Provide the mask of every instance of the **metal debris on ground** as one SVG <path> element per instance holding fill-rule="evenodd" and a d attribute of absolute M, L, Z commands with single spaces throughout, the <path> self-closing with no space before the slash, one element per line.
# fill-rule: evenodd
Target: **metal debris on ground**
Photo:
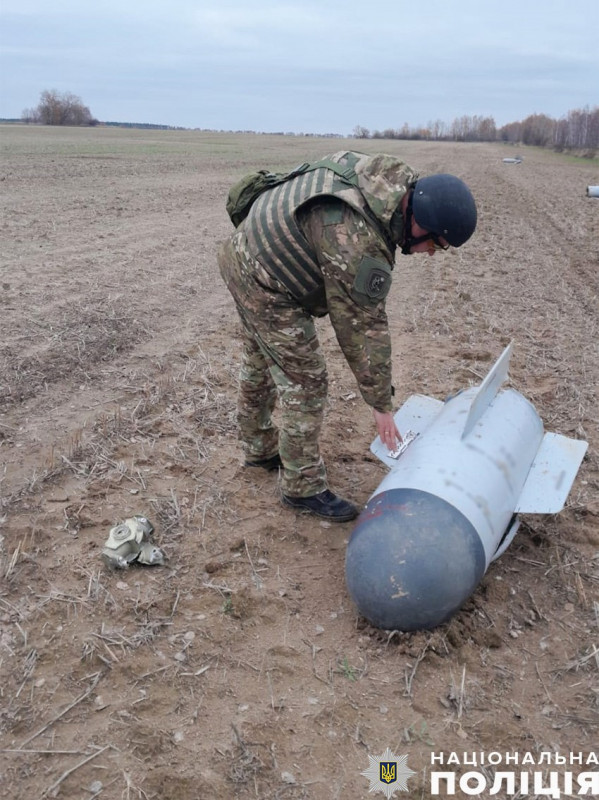
<path fill-rule="evenodd" d="M 165 565 L 165 556 L 161 549 L 152 543 L 149 538 L 154 531 L 154 526 L 145 516 L 135 515 L 110 529 L 108 538 L 104 545 L 101 555 L 108 567 L 123 569 L 128 568 L 131 563 L 136 562 L 147 565 Z"/>

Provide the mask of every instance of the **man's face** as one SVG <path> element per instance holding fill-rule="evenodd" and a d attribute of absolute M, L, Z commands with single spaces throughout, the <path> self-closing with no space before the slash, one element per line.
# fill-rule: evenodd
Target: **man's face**
<path fill-rule="evenodd" d="M 427 252 L 430 256 L 434 256 L 435 252 L 446 249 L 449 245 L 447 241 L 441 237 L 437 237 L 439 244 L 432 238 L 434 234 L 430 234 L 431 238 L 414 245 L 410 249 L 410 254 Z M 414 238 L 418 238 L 424 236 L 429 232 L 418 224 L 413 216 L 411 222 L 411 233 Z"/>
<path fill-rule="evenodd" d="M 448 249 L 449 243 L 442 237 L 436 235 L 418 224 L 413 214 L 411 200 L 413 191 L 406 194 L 403 199 L 401 208 L 404 220 L 405 232 L 402 250 L 403 255 L 427 252 L 431 257 L 438 250 L 443 250 Z"/>

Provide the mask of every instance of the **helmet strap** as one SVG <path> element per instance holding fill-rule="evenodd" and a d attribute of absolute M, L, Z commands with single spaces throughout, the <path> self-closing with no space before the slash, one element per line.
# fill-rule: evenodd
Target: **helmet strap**
<path fill-rule="evenodd" d="M 415 238 L 412 235 L 412 228 L 413 212 L 412 205 L 414 189 L 412 188 L 410 192 L 406 208 L 405 217 L 405 229 L 404 238 L 401 250 L 402 254 L 409 255 L 412 247 L 416 242 Z M 418 237 L 419 241 L 422 237 Z"/>

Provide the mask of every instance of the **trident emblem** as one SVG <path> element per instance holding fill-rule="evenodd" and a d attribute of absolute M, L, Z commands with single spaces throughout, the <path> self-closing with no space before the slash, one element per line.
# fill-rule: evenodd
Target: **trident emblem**
<path fill-rule="evenodd" d="M 387 784 L 391 784 L 397 780 L 396 766 L 396 762 L 380 762 L 380 780 Z"/>

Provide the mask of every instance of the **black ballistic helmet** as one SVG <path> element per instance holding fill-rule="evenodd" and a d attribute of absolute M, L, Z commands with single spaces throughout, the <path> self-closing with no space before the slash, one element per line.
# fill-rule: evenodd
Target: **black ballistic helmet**
<path fill-rule="evenodd" d="M 436 174 L 418 180 L 413 191 L 412 204 L 413 215 L 418 225 L 439 237 L 443 237 L 451 246 L 458 247 L 465 243 L 472 235 L 476 227 L 477 213 L 475 201 L 469 189 L 461 179 L 449 174 Z"/>

